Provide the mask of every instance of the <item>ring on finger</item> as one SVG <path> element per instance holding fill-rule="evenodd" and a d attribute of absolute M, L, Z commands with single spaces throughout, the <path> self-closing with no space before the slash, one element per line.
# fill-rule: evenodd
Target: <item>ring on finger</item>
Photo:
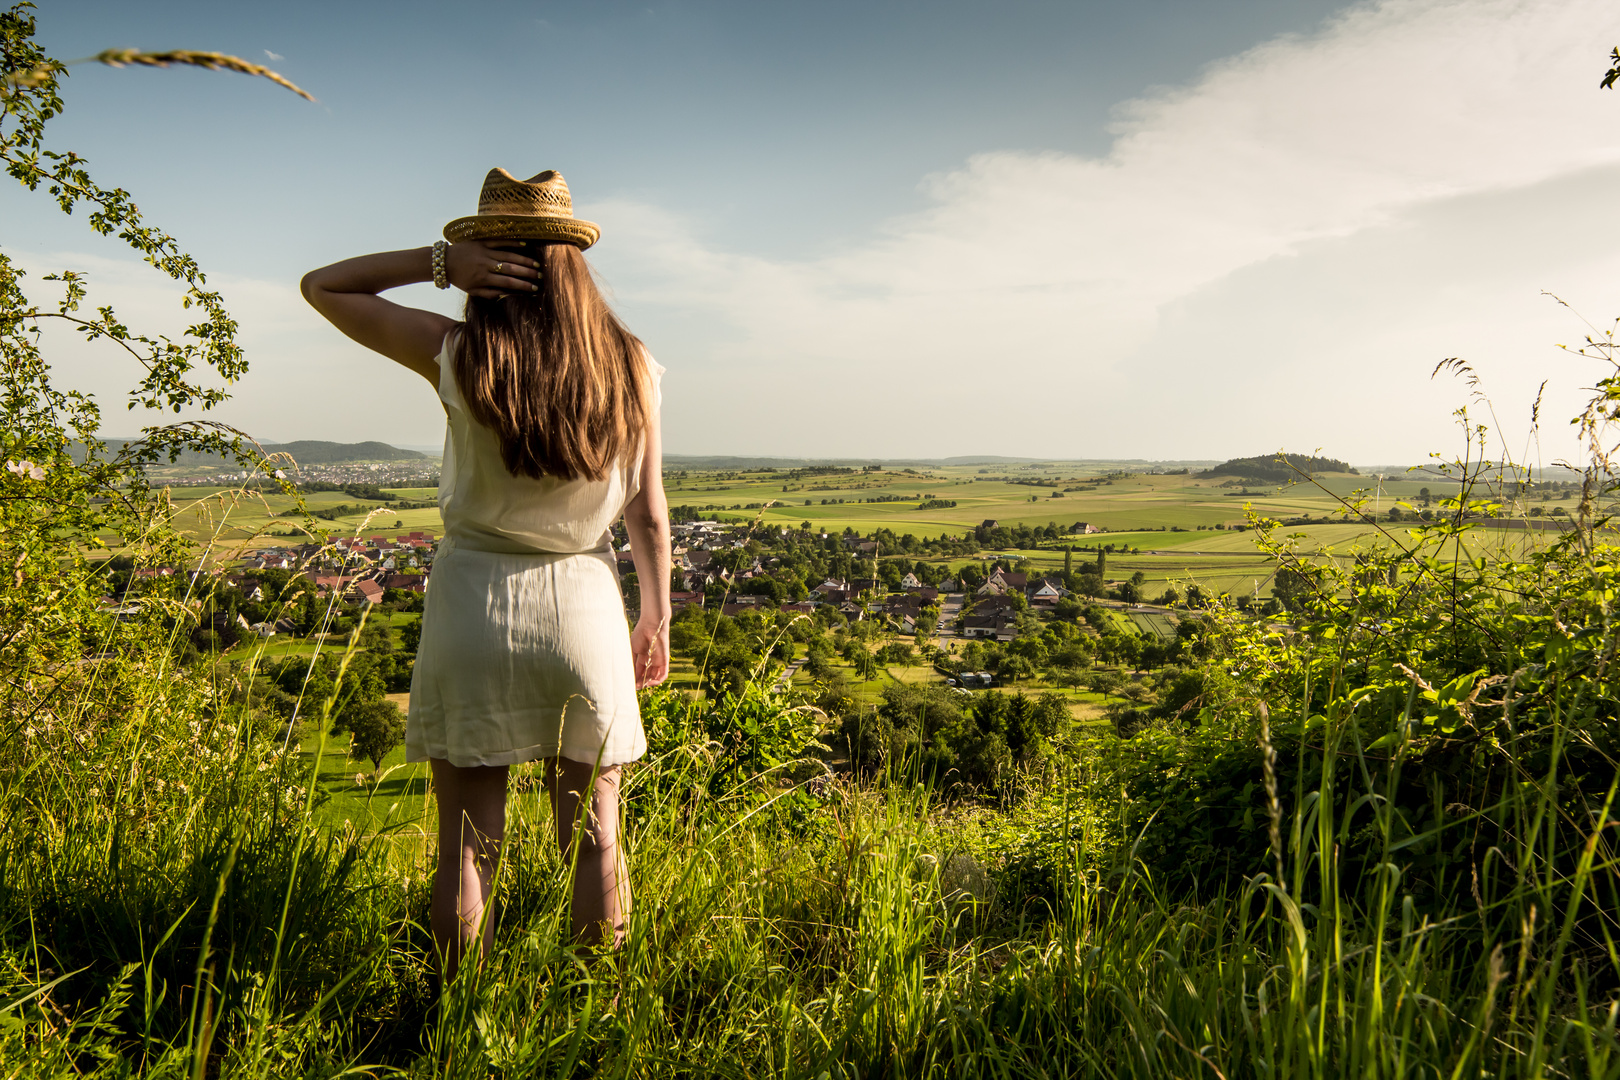
<path fill-rule="evenodd" d="M 505 265 L 504 262 L 497 262 L 494 268 L 494 272 L 498 274 L 502 273 Z"/>

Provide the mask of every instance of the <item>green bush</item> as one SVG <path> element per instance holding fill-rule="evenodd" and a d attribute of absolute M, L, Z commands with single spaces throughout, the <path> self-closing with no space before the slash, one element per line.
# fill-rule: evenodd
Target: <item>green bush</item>
<path fill-rule="evenodd" d="M 1050 756 L 1052 739 L 1067 726 L 1069 714 L 1063 699 L 1056 695 L 1031 696 L 987 691 L 968 696 L 936 683 L 892 685 L 884 689 L 882 704 L 875 710 L 856 710 L 845 715 L 840 730 L 853 764 L 871 774 L 883 769 L 908 774 L 914 771 L 929 783 L 950 787 L 972 786 L 993 792 L 1012 782 L 1019 771 Z"/>

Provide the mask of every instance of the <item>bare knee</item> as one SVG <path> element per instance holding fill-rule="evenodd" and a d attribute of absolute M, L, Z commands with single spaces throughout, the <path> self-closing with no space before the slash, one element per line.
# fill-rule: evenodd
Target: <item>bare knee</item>
<path fill-rule="evenodd" d="M 459 767 L 435 758 L 431 763 L 439 814 L 439 835 L 442 854 L 459 851 L 461 861 L 490 866 L 498 859 L 505 828 L 505 805 L 508 769 L 504 766 Z"/>
<path fill-rule="evenodd" d="M 572 854 L 577 843 L 579 858 L 586 859 L 611 853 L 617 845 L 620 768 L 615 765 L 598 770 L 587 764 L 558 758 L 547 760 L 545 781 L 556 822 L 559 845 L 566 854 Z"/>

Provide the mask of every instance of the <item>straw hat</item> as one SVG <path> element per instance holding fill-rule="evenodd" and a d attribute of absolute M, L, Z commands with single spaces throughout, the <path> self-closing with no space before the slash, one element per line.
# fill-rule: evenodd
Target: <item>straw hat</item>
<path fill-rule="evenodd" d="M 487 174 L 481 191 L 476 216 L 457 218 L 444 227 L 443 236 L 452 242 L 482 239 L 535 239 L 569 242 L 584 251 L 599 239 L 600 229 L 595 223 L 575 218 L 568 187 L 563 177 L 554 170 L 546 170 L 525 181 L 519 181 L 503 168 L 494 168 Z"/>

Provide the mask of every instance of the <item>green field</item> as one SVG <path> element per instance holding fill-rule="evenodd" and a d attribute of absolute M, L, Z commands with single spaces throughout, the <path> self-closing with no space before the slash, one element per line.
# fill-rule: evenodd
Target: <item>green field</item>
<path fill-rule="evenodd" d="M 1163 640 L 1170 640 L 1176 637 L 1176 623 L 1171 617 L 1159 612 L 1133 611 L 1129 613 L 1130 619 L 1143 634 L 1156 636 Z"/>
<path fill-rule="evenodd" d="M 666 489 L 671 506 L 695 507 L 704 518 L 759 523 L 761 529 L 809 524 L 833 533 L 851 528 L 864 535 L 881 528 L 918 537 L 961 536 L 988 519 L 1004 526 L 1090 523 L 1107 532 L 1066 535 L 1049 548 L 1111 546 L 1108 579 L 1121 580 L 1141 571 L 1147 597 L 1193 584 L 1217 593 L 1268 596 L 1273 564 L 1255 550 L 1253 534 L 1239 530 L 1249 510 L 1273 518 L 1330 517 L 1376 483 L 1372 477 L 1336 473 L 1286 487 L 1243 486 L 1221 477 L 1131 473 L 1112 463 L 1054 462 L 1044 465 L 959 466 L 799 476 L 790 472 L 666 470 Z M 288 539 L 300 519 L 293 498 L 197 487 L 174 490 L 181 525 L 195 538 L 212 538 L 215 556 L 227 560 L 242 551 Z M 311 512 L 342 505 L 365 508 L 335 519 L 314 518 L 314 529 L 329 536 L 443 531 L 437 508 L 396 510 L 385 502 L 363 502 L 341 492 L 321 492 L 306 497 Z M 1321 523 L 1286 530 L 1302 535 L 1305 548 L 1346 556 L 1358 546 L 1393 542 L 1363 523 Z M 1386 512 L 1392 505 L 1417 506 L 1425 486 L 1437 500 L 1457 488 L 1429 474 L 1383 481 L 1381 493 L 1367 503 Z M 1509 551 L 1518 554 L 1553 541 L 1556 532 L 1481 528 L 1469 535 L 1470 552 Z M 1006 552 L 1030 560 L 1033 571 L 1061 569 L 1062 550 Z M 432 501 L 436 488 L 389 489 L 404 501 Z M 1572 501 L 1535 499 L 1519 509 L 1570 509 Z M 955 507 L 920 509 L 926 500 L 955 501 Z M 1386 526 L 1395 543 L 1402 541 L 1404 525 Z"/>
<path fill-rule="evenodd" d="M 1087 522 L 1112 532 L 1207 528 L 1243 523 L 1245 505 L 1277 517 L 1331 513 L 1338 505 L 1329 494 L 1346 497 L 1375 483 L 1372 478 L 1337 474 L 1322 479 L 1326 492 L 1301 484 L 1286 488 L 1228 487 L 1226 478 L 1142 474 L 1107 477 L 1120 466 L 1103 463 L 1057 463 L 1053 468 L 1034 470 L 1026 466 L 999 467 L 988 473 L 982 467 L 960 466 L 796 480 L 760 473 L 724 474 L 724 480 L 697 474 L 666 476 L 666 490 L 672 505 L 724 506 L 728 517 L 758 517 L 765 523 L 797 524 L 803 521 L 836 532 L 850 526 L 863 534 L 879 527 L 923 537 L 960 533 L 990 518 L 1007 525 Z M 1423 486 L 1441 494 L 1439 480 L 1404 480 L 1384 482 L 1383 508 L 1396 499 L 1414 500 Z M 956 507 L 920 510 L 920 501 L 954 500 Z M 918 497 L 894 502 L 861 501 L 887 495 L 909 495 Z M 1058 487 L 1033 486 L 1034 481 L 1056 480 Z M 773 503 L 748 514 L 748 505 Z"/>

